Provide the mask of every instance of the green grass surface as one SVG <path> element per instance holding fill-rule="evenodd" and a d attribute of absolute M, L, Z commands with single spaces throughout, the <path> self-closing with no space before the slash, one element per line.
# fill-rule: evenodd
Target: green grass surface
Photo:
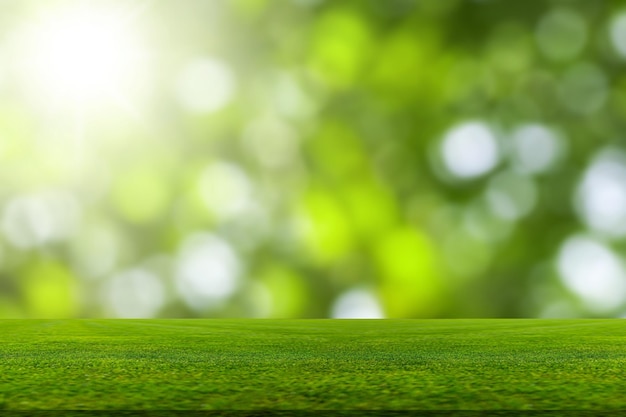
<path fill-rule="evenodd" d="M 163 410 L 290 409 L 339 409 L 500 410 L 543 410 L 547 409 L 604 410 L 626 409 L 626 321 L 617 320 L 52 320 L 0 320 L 0 410 L 159 409 Z"/>

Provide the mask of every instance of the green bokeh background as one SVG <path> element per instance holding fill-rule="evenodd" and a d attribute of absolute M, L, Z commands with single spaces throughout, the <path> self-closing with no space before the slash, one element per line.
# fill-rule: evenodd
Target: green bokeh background
<path fill-rule="evenodd" d="M 626 232 L 626 76 L 626 8 L 609 1 L 314 0 L 142 1 L 131 23 L 147 51 L 149 64 L 132 88 L 122 92 L 127 105 L 109 101 L 74 112 L 34 93 L 20 66 L 19 27 L 37 16 L 44 1 L 4 0 L 0 10 L 0 318 L 119 317 L 619 317 L 626 313 L 626 275 L 623 256 Z M 129 2 L 99 1 L 99 7 L 124 9 Z M 46 2 L 46 9 L 73 7 L 75 1 Z"/>

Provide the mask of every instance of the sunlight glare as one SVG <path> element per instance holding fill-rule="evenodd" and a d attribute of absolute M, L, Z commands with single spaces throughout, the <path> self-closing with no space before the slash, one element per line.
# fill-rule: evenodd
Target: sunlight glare
<path fill-rule="evenodd" d="M 83 104 L 111 100 L 121 91 L 126 91 L 144 54 L 134 33 L 130 32 L 129 19 L 124 14 L 111 10 L 102 10 L 89 7 L 83 7 L 72 9 L 63 9 L 44 15 L 25 30 L 25 49 L 24 47 L 27 81 L 37 87 L 38 92 L 43 92 L 59 101 L 69 101 L 74 104 Z"/>

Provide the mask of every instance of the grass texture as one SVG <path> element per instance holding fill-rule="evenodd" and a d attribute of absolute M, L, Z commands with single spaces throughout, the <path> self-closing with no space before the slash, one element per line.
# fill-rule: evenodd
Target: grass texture
<path fill-rule="evenodd" d="M 626 372 L 626 322 L 622 320 L 479 320 L 0 320 L 0 410 L 175 410 L 603 410 L 626 409 Z"/>

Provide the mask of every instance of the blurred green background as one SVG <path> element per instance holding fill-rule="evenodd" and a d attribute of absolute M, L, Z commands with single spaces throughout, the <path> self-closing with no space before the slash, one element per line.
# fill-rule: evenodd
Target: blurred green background
<path fill-rule="evenodd" d="M 620 317 L 626 314 L 626 117 L 626 7 L 614 1 L 378 0 L 252 0 L 42 1 L 2 0 L 0 8 L 0 318 L 119 317 Z"/>

